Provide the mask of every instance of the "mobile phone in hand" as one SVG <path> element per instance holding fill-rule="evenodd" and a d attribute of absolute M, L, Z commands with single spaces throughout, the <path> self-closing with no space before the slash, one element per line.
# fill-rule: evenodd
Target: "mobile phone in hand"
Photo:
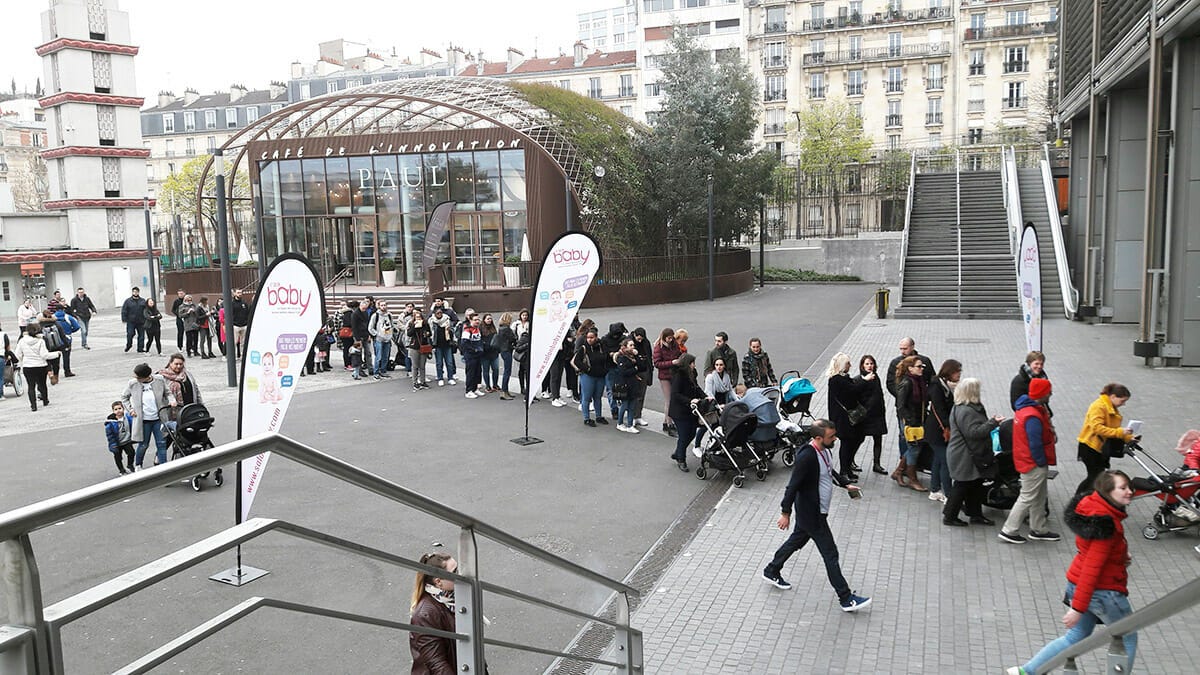
<path fill-rule="evenodd" d="M 851 488 L 848 488 L 848 492 L 851 499 L 858 499 L 862 497 L 862 489 L 855 487 Z"/>

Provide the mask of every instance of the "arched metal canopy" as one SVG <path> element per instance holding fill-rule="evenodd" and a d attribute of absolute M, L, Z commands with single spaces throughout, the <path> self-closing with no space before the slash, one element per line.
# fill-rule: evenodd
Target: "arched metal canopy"
<path fill-rule="evenodd" d="M 226 188 L 231 197 L 234 173 L 243 170 L 247 145 L 251 142 L 290 139 L 501 127 L 517 133 L 531 146 L 553 161 L 566 180 L 582 213 L 588 213 L 580 198 L 584 194 L 583 181 L 588 177 L 576 150 L 551 114 L 529 102 L 503 81 L 487 78 L 453 77 L 429 77 L 374 83 L 291 104 L 257 120 L 240 131 L 221 146 L 223 157 L 232 158 L 232 172 Z M 202 173 L 198 189 L 202 190 L 213 163 L 211 158 Z M 201 230 L 204 245 L 207 250 L 207 239 Z M 197 212 L 197 223 L 204 221 Z"/>

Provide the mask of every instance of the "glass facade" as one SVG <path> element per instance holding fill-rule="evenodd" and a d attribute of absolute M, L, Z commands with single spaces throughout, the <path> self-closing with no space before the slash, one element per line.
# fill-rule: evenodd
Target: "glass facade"
<path fill-rule="evenodd" d="M 512 149 L 274 160 L 259 161 L 259 206 L 264 232 L 262 250 L 268 260 L 283 252 L 301 252 L 308 256 L 327 280 L 348 267 L 356 283 L 378 283 L 380 260 L 393 259 L 401 283 L 422 283 L 425 277 L 421 265 L 425 227 L 432 209 L 448 199 L 456 202 L 454 217 L 442 238 L 436 262 L 477 266 L 473 274 L 498 274 L 504 258 L 521 255 L 526 233 L 526 165 L 524 149 Z"/>

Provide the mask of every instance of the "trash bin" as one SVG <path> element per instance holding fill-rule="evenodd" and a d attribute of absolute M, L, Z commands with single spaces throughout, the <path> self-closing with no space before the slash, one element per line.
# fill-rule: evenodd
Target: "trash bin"
<path fill-rule="evenodd" d="M 877 290 L 875 295 L 876 313 L 878 319 L 886 319 L 887 317 L 890 289 L 882 287 Z"/>

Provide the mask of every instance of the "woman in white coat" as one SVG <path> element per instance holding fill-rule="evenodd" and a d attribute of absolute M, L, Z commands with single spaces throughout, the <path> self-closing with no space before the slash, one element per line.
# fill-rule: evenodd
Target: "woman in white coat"
<path fill-rule="evenodd" d="M 49 362 L 59 358 L 60 353 L 47 348 L 41 335 L 39 323 L 32 323 L 26 327 L 24 335 L 19 339 L 14 353 L 20 364 L 27 384 L 27 390 L 32 411 L 38 411 L 37 401 L 39 397 L 45 405 L 49 406 L 47 383 Z"/>

